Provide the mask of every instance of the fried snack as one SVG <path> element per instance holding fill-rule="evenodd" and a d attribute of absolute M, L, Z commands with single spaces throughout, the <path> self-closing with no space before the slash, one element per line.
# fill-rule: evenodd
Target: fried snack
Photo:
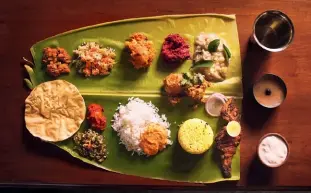
<path fill-rule="evenodd" d="M 227 134 L 226 127 L 223 127 L 219 133 L 215 136 L 216 147 L 219 152 L 221 160 L 221 169 L 224 177 L 226 178 L 230 178 L 231 176 L 231 169 L 232 159 L 236 152 L 236 150 L 241 140 L 241 134 L 236 137 L 232 137 Z"/>
<path fill-rule="evenodd" d="M 60 47 L 56 48 L 46 47 L 43 51 L 42 63 L 46 65 L 46 70 L 48 74 L 54 77 L 56 77 L 62 74 L 65 74 L 70 72 L 69 64 L 71 63 L 71 58 L 65 49 Z"/>
<path fill-rule="evenodd" d="M 238 107 L 237 107 L 233 98 L 229 98 L 224 105 L 221 110 L 221 115 L 223 119 L 229 122 L 232 121 L 240 121 L 240 113 Z"/>
<path fill-rule="evenodd" d="M 169 98 L 169 102 L 173 105 L 175 105 L 180 102 L 181 99 L 180 98 L 181 93 L 183 93 L 183 88 L 181 84 L 182 78 L 183 80 L 182 74 L 176 73 L 172 73 L 166 77 L 163 81 L 164 85 L 164 88 Z"/>
<path fill-rule="evenodd" d="M 86 109 L 83 97 L 81 95 L 76 87 L 72 84 L 63 80 L 56 80 L 52 81 L 46 82 L 35 87 L 25 101 L 25 120 L 27 128 L 32 135 L 46 141 L 55 142 L 64 140 L 72 136 L 79 128 L 85 117 L 85 113 Z"/>
<path fill-rule="evenodd" d="M 153 42 L 149 40 L 148 39 L 144 34 L 140 33 L 135 33 L 131 35 L 129 40 L 125 42 L 126 47 L 129 49 L 131 57 L 131 62 L 136 69 L 146 68 L 150 66 L 155 56 L 155 51 L 154 49 Z"/>
<path fill-rule="evenodd" d="M 197 84 L 187 88 L 185 92 L 186 92 L 187 96 L 188 96 L 195 100 L 196 101 L 204 103 L 205 101 L 204 96 L 206 88 L 210 85 L 208 83 L 205 79 L 201 84 Z"/>
<path fill-rule="evenodd" d="M 141 140 L 139 145 L 143 150 L 145 154 L 149 156 L 156 155 L 157 153 L 165 148 L 167 144 L 167 140 L 168 134 L 165 128 L 164 128 L 158 124 L 152 123 L 150 124 L 149 124 L 145 132 L 143 133 L 142 133 L 140 138 Z"/>

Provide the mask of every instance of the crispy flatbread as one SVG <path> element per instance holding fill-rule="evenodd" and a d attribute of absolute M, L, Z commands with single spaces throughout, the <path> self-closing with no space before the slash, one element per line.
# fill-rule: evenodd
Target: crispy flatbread
<path fill-rule="evenodd" d="M 63 80 L 56 80 L 52 81 L 46 82 L 35 87 L 25 101 L 25 120 L 27 128 L 32 135 L 46 141 L 55 142 L 64 140 L 70 137 L 76 132 L 77 132 L 81 124 L 85 118 L 86 109 L 84 100 L 76 87 L 72 84 Z"/>

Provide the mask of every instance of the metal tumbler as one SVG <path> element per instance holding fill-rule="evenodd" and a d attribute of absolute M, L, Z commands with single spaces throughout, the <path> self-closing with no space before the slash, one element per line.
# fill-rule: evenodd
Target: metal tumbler
<path fill-rule="evenodd" d="M 277 52 L 281 51 L 285 49 L 289 46 L 293 39 L 294 35 L 294 27 L 292 22 L 289 17 L 280 11 L 276 10 L 269 10 L 260 14 L 256 19 L 254 23 L 253 29 L 253 33 L 251 38 L 253 42 L 257 43 L 261 47 L 266 50 L 272 52 Z"/>

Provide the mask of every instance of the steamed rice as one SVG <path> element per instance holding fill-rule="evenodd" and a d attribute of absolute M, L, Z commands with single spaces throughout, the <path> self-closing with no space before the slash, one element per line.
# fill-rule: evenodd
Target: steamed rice
<path fill-rule="evenodd" d="M 149 123 L 155 123 L 160 125 L 167 130 L 168 134 L 167 144 L 171 144 L 173 143 L 169 140 L 170 136 L 170 132 L 169 128 L 170 124 L 167 120 L 166 116 L 164 114 L 160 116 L 158 113 L 159 109 L 150 102 L 147 103 L 142 100 L 138 98 L 132 98 L 134 97 L 128 99 L 129 102 L 125 105 L 119 105 L 116 112 L 113 117 L 113 121 L 112 128 L 117 132 L 120 139 L 120 143 L 124 144 L 127 150 L 135 152 L 139 154 L 139 155 L 144 154 L 143 150 L 139 147 L 141 133 L 142 134 L 146 129 Z"/>

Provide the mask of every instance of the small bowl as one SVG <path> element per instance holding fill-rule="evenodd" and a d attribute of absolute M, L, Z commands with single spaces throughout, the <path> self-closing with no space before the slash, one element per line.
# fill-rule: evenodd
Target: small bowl
<path fill-rule="evenodd" d="M 275 108 L 281 105 L 284 101 L 286 97 L 287 93 L 287 88 L 285 83 L 279 76 L 272 74 L 266 74 L 259 78 L 253 86 L 253 95 L 258 104 L 266 108 Z M 255 89 L 256 85 L 263 81 L 264 80 L 269 80 L 277 82 L 279 86 L 280 86 L 283 91 L 284 96 L 282 100 L 279 104 L 273 106 L 269 106 L 259 102 L 259 101 L 256 95 L 255 94 Z"/>
<path fill-rule="evenodd" d="M 277 133 L 267 133 L 269 134 L 265 134 L 259 141 L 257 148 L 257 154 L 259 158 L 263 165 L 264 165 L 271 168 L 276 168 L 282 166 L 287 160 L 289 156 L 290 152 L 289 144 L 288 143 L 285 138 L 281 135 Z M 277 165 L 271 166 L 272 165 L 267 165 L 261 158 L 259 154 L 259 147 L 262 141 L 267 137 L 269 136 L 275 136 L 280 138 L 281 139 L 282 139 L 285 144 L 287 148 L 287 155 L 284 161 L 281 163 Z"/>

